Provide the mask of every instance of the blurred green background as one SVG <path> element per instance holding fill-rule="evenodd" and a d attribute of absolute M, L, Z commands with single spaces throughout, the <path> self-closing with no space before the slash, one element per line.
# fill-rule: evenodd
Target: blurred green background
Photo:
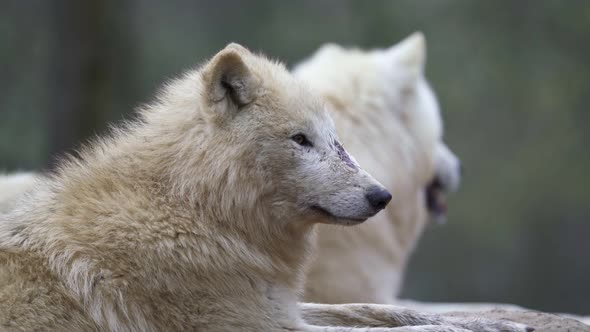
<path fill-rule="evenodd" d="M 294 65 L 327 41 L 365 47 L 386 47 L 419 29 L 428 39 L 428 76 L 438 94 L 446 123 L 446 141 L 462 159 L 466 169 L 462 190 L 452 199 L 448 225 L 429 228 L 411 262 L 403 296 L 419 300 L 509 302 L 544 310 L 590 314 L 590 111 L 587 106 L 590 95 L 590 1 L 479 1 L 457 0 L 417 1 L 275 1 L 155 1 L 4 1 L 0 2 L 0 169 L 8 171 L 50 168 L 56 156 L 77 146 L 81 141 L 104 130 L 112 122 L 128 117 L 133 108 L 151 99 L 161 82 L 206 59 L 230 41 L 236 41 Z"/>

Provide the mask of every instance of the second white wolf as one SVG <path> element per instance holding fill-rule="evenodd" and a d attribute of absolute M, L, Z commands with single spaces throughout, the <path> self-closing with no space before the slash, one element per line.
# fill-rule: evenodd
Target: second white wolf
<path fill-rule="evenodd" d="M 438 104 L 435 96 L 424 77 L 424 70 L 426 54 L 424 36 L 417 32 L 400 43 L 384 50 L 365 51 L 345 48 L 331 44 L 324 46 L 313 55 L 295 68 L 294 74 L 312 86 L 330 105 L 337 130 L 345 145 L 370 172 L 393 193 L 393 200 L 387 208 L 368 222 L 353 229 L 320 227 L 319 253 L 308 275 L 306 294 L 307 300 L 334 303 L 360 302 L 395 303 L 400 289 L 408 259 L 429 220 L 442 221 L 446 214 L 445 192 L 457 190 L 461 179 L 459 158 L 442 142 L 443 127 Z"/>

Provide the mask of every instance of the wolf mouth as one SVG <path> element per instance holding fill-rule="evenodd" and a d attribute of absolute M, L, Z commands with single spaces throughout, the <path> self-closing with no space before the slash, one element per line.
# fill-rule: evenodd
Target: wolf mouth
<path fill-rule="evenodd" d="M 323 216 L 338 220 L 337 224 L 338 223 L 349 225 L 352 225 L 359 224 L 365 221 L 369 218 L 369 216 L 365 217 L 347 217 L 335 215 L 322 207 L 318 205 L 313 205 L 312 204 L 311 209 L 312 210 Z"/>
<path fill-rule="evenodd" d="M 445 194 L 447 190 L 438 177 L 435 177 L 427 186 L 425 190 L 426 192 L 426 204 L 427 208 L 430 213 L 434 218 L 437 223 L 442 223 L 446 217 L 447 212 L 448 208 L 447 202 Z"/>

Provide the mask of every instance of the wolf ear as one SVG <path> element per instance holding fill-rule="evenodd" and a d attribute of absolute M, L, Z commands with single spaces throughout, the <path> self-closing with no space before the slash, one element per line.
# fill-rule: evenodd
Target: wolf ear
<path fill-rule="evenodd" d="M 231 43 L 213 57 L 213 59 L 207 64 L 203 75 L 206 86 L 208 99 L 214 103 L 226 103 L 225 108 L 237 110 L 250 103 L 255 99 L 258 86 L 258 81 L 254 76 L 244 61 L 244 57 L 252 55 L 247 49 L 238 44 Z"/>
<path fill-rule="evenodd" d="M 398 43 L 386 50 L 388 56 L 396 66 L 401 66 L 417 77 L 423 73 L 426 59 L 426 44 L 424 36 L 421 32 L 415 32 Z"/>

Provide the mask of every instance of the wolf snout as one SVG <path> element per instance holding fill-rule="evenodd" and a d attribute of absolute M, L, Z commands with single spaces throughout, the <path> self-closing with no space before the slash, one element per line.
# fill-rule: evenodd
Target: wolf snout
<path fill-rule="evenodd" d="M 381 187 L 376 186 L 369 189 L 365 196 L 371 207 L 375 209 L 377 212 L 385 208 L 390 201 L 391 201 L 392 197 L 391 193 L 387 190 Z"/>

